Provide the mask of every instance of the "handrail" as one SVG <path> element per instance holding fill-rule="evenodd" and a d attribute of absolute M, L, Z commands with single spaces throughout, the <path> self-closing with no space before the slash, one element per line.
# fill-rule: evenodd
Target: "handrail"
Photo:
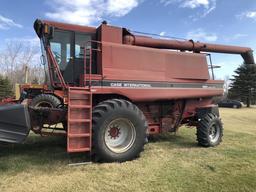
<path fill-rule="evenodd" d="M 52 52 L 50 46 L 46 46 L 48 47 L 46 49 L 50 58 L 50 61 L 51 65 L 53 64 L 54 71 L 57 73 L 58 78 L 60 81 L 61 85 L 63 89 L 67 89 L 67 86 L 63 77 L 58 66 L 57 62 L 54 57 Z M 53 79 L 52 78 L 51 81 L 53 81 L 54 85 L 55 83 Z M 50 70 L 50 65 L 49 68 Z"/>
<path fill-rule="evenodd" d="M 86 86 L 87 77 L 86 79 L 87 71 L 87 60 L 86 62 L 87 50 L 90 50 L 89 51 L 89 83 L 88 85 L 90 90 L 92 83 L 91 85 L 92 76 L 91 78 L 92 74 L 92 55 L 93 51 L 100 52 L 102 52 L 100 51 L 102 50 L 97 47 L 102 44 L 102 42 L 93 40 L 88 40 L 90 41 L 87 41 L 85 45 L 84 56 L 84 86 Z M 92 44 L 95 43 L 96 43 L 97 49 L 91 48 L 93 47 Z M 92 46 L 88 49 L 87 47 L 89 47 L 90 43 L 91 45 Z"/>
<path fill-rule="evenodd" d="M 214 70 L 212 69 L 214 69 L 212 61 L 211 54 L 207 54 L 208 58 L 209 56 L 210 66 L 212 77 L 211 76 L 212 80 L 215 80 Z"/>
<path fill-rule="evenodd" d="M 93 51 L 101 52 L 101 49 L 98 48 L 96 49 L 92 48 L 92 44 L 95 43 L 97 44 L 97 48 L 100 44 L 102 44 L 102 42 L 93 40 L 88 40 L 90 41 L 87 41 L 85 45 L 86 45 L 84 52 L 84 75 L 87 75 L 87 61 L 86 63 L 87 55 L 87 50 L 89 50 L 89 83 L 88 85 L 90 89 L 91 87 L 91 82 L 92 76 L 91 78 L 92 70 L 92 55 Z M 50 73 L 52 72 L 50 69 L 54 68 L 53 69 L 53 72 L 56 72 L 58 78 L 63 89 L 67 89 L 67 86 L 63 77 L 58 66 L 57 62 L 54 57 L 52 52 L 50 46 L 45 47 L 48 54 L 47 55 L 49 56 L 50 64 L 49 66 L 51 82 L 53 83 L 53 86 L 55 86 L 55 83 L 52 76 L 53 74 Z M 85 77 L 83 83 L 85 87 L 87 78 Z M 91 44 L 91 48 L 88 49 L 87 46 L 88 48 L 90 43 Z"/>

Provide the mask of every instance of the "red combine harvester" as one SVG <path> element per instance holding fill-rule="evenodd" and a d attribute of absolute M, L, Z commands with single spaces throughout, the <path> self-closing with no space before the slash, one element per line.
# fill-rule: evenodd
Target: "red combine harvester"
<path fill-rule="evenodd" d="M 159 39 L 134 34 L 125 28 L 111 26 L 103 22 L 98 28 L 74 25 L 41 20 L 36 20 L 33 27 L 41 41 L 43 63 L 46 69 L 46 80 L 45 85 L 35 87 L 27 85 L 21 87 L 21 94 L 20 99 L 14 102 L 2 104 L 0 108 L 0 141 L 14 143 L 20 143 L 24 141 L 31 130 L 37 134 L 45 135 L 64 134 L 67 138 L 67 149 L 68 153 L 81 152 L 90 152 L 101 161 L 116 161 L 120 162 L 136 158 L 142 150 L 148 136 L 165 132 L 176 132 L 181 125 L 196 126 L 198 143 L 205 147 L 216 146 L 222 141 L 223 129 L 219 114 L 218 108 L 213 102 L 213 97 L 223 95 L 223 81 L 210 79 L 206 52 L 211 52 L 235 54 L 241 54 L 246 64 L 255 64 L 251 48 L 201 43 L 200 42 Z"/>

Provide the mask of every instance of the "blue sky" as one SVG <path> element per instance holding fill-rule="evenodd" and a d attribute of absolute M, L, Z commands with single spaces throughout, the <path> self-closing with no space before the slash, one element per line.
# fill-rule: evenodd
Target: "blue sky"
<path fill-rule="evenodd" d="M 35 34 L 33 30 L 33 23 L 36 18 L 40 18 L 84 25 L 91 25 L 95 26 L 99 25 L 102 20 L 106 20 L 113 25 L 122 26 L 138 31 L 177 37 L 197 40 L 205 42 L 227 44 L 252 47 L 256 51 L 256 0 L 157 0 L 71 0 L 22 0 L 1 0 L 0 13 L 0 39 L 1 43 L 0 48 L 4 48 L 4 43 L 10 40 L 25 41 L 37 43 Z M 221 69 L 216 70 L 216 74 L 218 78 L 222 78 L 226 75 L 231 75 L 235 69 L 242 61 L 241 56 L 231 55 L 213 54 L 213 63 L 217 65 L 222 65 Z"/>

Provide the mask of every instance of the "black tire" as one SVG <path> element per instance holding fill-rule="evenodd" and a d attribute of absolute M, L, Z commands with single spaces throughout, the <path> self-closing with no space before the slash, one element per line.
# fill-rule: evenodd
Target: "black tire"
<path fill-rule="evenodd" d="M 235 109 L 240 108 L 236 105 L 237 104 L 233 105 L 234 110 Z"/>
<path fill-rule="evenodd" d="M 93 113 L 93 152 L 96 161 L 113 162 L 122 162 L 131 160 L 138 157 L 144 146 L 147 140 L 147 123 L 144 115 L 135 105 L 128 101 L 119 99 L 112 99 L 100 103 L 94 108 Z M 126 150 L 122 151 L 122 145 L 119 151 L 117 150 L 120 148 L 110 147 L 110 143 L 119 138 L 124 137 L 122 134 L 128 138 L 127 134 L 128 135 L 134 135 L 133 142 Z M 112 136 L 110 130 L 113 129 L 119 129 L 116 137 Z M 119 120 L 121 122 L 126 122 L 131 127 L 125 127 L 126 124 L 122 124 L 118 124 Z M 115 123 L 116 121 L 118 125 L 114 125 L 114 127 L 109 127 Z M 126 134 L 122 133 L 123 130 L 129 132 Z M 131 134 L 129 134 L 130 130 L 134 130 L 134 132 L 131 131 Z M 110 140 L 108 137 L 111 136 Z"/>
<path fill-rule="evenodd" d="M 60 98 L 59 100 L 56 96 L 48 94 L 41 94 L 33 98 L 30 104 L 30 106 L 37 107 L 43 107 L 56 108 L 60 107 L 61 103 Z"/>
<path fill-rule="evenodd" d="M 223 126 L 221 121 L 219 117 L 216 115 L 212 113 L 208 113 L 198 122 L 197 131 L 197 140 L 199 144 L 200 145 L 206 147 L 213 147 L 218 145 L 221 143 L 223 134 Z"/>
<path fill-rule="evenodd" d="M 54 108 L 58 108 L 62 106 L 62 101 L 61 103 L 60 99 L 53 95 L 47 94 L 41 94 L 33 98 L 30 104 L 30 106 L 35 107 L 43 107 Z M 67 121 L 63 121 L 62 123 L 61 121 L 64 130 L 67 131 Z"/>

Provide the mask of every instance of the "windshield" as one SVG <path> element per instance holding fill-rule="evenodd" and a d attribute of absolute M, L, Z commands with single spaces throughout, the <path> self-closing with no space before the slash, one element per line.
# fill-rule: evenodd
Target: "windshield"
<path fill-rule="evenodd" d="M 54 38 L 51 39 L 50 42 L 51 49 L 54 56 L 62 72 L 65 71 L 66 68 L 69 63 L 71 58 L 71 53 L 70 55 L 71 50 L 70 49 L 71 39 L 70 34 L 69 32 L 61 31 L 55 31 L 54 34 Z"/>
<path fill-rule="evenodd" d="M 49 74 L 49 70 L 48 66 L 47 62 L 48 64 L 46 52 L 44 48 L 44 43 L 42 38 L 40 38 L 41 52 L 42 52 L 41 59 L 41 63 L 44 67 L 45 75 L 45 81 L 44 83 L 49 86 L 51 87 L 50 77 Z"/>
<path fill-rule="evenodd" d="M 86 33 L 80 33 L 71 31 L 67 31 L 56 29 L 55 29 L 53 38 L 51 39 L 50 40 L 50 44 L 51 50 L 57 63 L 58 63 L 61 73 L 66 83 L 77 85 L 80 81 L 80 76 L 83 74 L 84 70 L 84 53 L 87 42 L 91 40 L 91 35 Z"/>

